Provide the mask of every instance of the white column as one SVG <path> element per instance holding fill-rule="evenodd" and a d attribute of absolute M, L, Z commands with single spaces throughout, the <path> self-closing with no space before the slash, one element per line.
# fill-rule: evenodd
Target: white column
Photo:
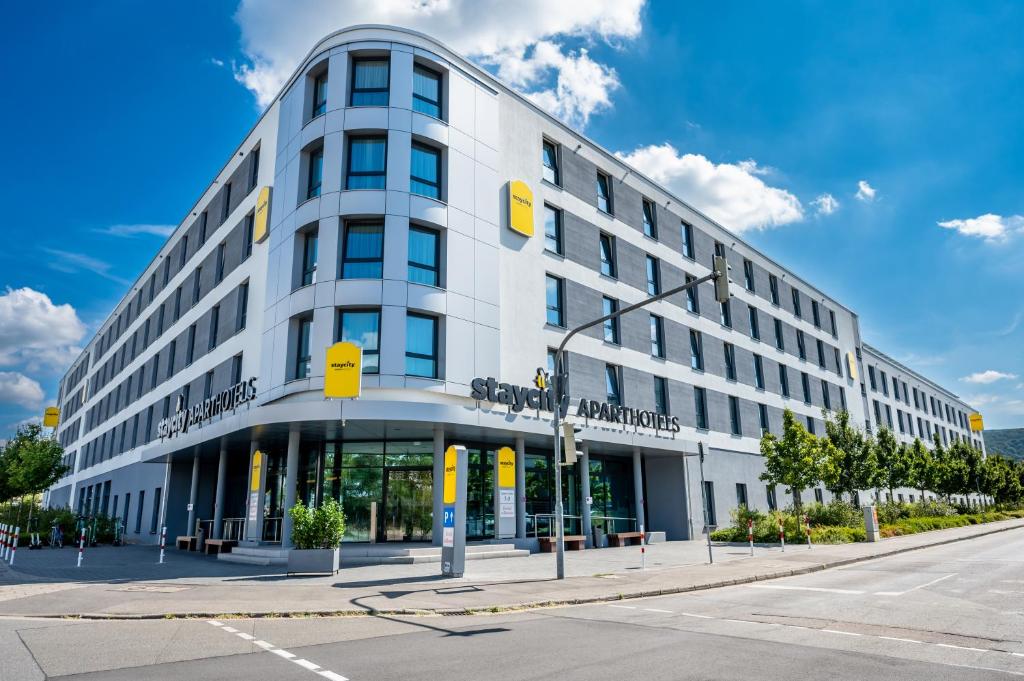
<path fill-rule="evenodd" d="M 592 528 L 591 507 L 587 500 L 591 497 L 591 492 L 589 474 L 589 444 L 584 442 L 582 448 L 580 459 L 580 471 L 581 481 L 580 490 L 581 496 L 580 503 L 582 511 L 582 533 L 586 537 L 585 544 L 592 547 Z"/>
<path fill-rule="evenodd" d="M 188 516 L 188 520 L 186 528 L 186 534 L 191 535 L 195 530 L 195 506 L 197 502 L 200 463 L 199 456 L 199 449 L 197 445 L 194 451 L 189 500 Z M 163 490 L 166 496 L 167 491 Z"/>
<path fill-rule="evenodd" d="M 443 499 L 444 433 L 444 429 L 439 427 L 434 429 L 433 452 L 433 467 L 432 498 L 433 504 L 432 545 L 440 546 L 442 540 L 443 504 Z"/>
<path fill-rule="evenodd" d="M 218 539 L 222 539 L 223 507 L 227 459 L 227 443 L 226 438 L 221 438 L 218 465 L 215 493 L 213 526 L 212 531 L 212 537 Z"/>
<path fill-rule="evenodd" d="M 515 439 L 516 461 L 516 537 L 520 539 L 526 539 L 526 502 L 525 479 L 525 438 L 521 435 L 517 435 Z"/>
<path fill-rule="evenodd" d="M 651 529 L 646 527 L 643 506 L 643 485 L 641 459 L 642 455 L 640 449 L 634 449 L 632 457 L 633 464 L 634 486 L 635 506 L 636 508 L 635 513 L 637 524 L 637 530 L 639 530 L 640 526 L 644 526 L 645 531 Z"/>
<path fill-rule="evenodd" d="M 295 505 L 297 489 L 298 466 L 300 433 L 296 427 L 289 431 L 286 459 L 285 495 L 283 513 L 281 539 L 282 548 L 291 547 L 292 522 L 289 510 Z"/>
<path fill-rule="evenodd" d="M 259 449 L 259 440 L 250 440 L 250 453 L 248 462 L 249 468 L 247 479 L 248 483 L 246 488 L 247 498 L 246 510 L 245 539 L 251 543 L 258 543 L 262 541 L 262 535 L 264 515 L 263 498 L 264 481 L 267 467 L 266 462 L 266 456 L 261 454 L 259 467 L 253 466 L 255 454 Z M 258 480 L 253 478 L 254 472 L 258 476 Z"/>

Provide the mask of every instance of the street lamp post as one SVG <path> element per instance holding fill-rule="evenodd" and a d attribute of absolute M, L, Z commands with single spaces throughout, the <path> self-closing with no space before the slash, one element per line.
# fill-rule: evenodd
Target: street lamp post
<path fill-rule="evenodd" d="M 705 454 L 703 441 L 698 441 L 698 453 L 683 453 L 684 458 L 697 456 L 699 459 L 699 463 L 701 482 L 701 497 L 703 512 L 704 525 L 707 538 L 707 544 L 709 559 L 709 563 L 713 564 L 712 546 L 710 537 L 709 510 L 709 505 L 706 496 L 706 487 L 704 473 L 704 462 Z M 689 494 L 689 489 L 686 493 Z"/>

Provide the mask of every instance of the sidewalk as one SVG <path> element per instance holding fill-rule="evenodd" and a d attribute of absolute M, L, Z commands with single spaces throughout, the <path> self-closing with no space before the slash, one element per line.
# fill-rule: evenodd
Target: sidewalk
<path fill-rule="evenodd" d="M 285 577 L 280 570 L 227 564 L 192 554 L 169 552 L 166 565 L 156 565 L 158 551 L 151 547 L 96 548 L 86 552 L 86 567 L 74 569 L 71 551 L 18 551 L 16 570 L 0 564 L 0 616 L 131 618 L 161 618 L 171 616 L 270 616 L 469 613 L 571 604 L 684 592 L 800 574 L 1004 531 L 1024 529 L 1024 520 L 1012 520 L 887 539 L 882 542 L 826 546 L 789 545 L 784 553 L 777 547 L 756 549 L 752 559 L 745 546 L 715 545 L 715 565 L 706 565 L 706 545 L 699 542 L 677 542 L 647 546 L 646 569 L 641 570 L 639 547 L 570 552 L 565 556 L 569 579 L 554 580 L 554 555 L 548 554 L 467 562 L 467 576 L 461 579 L 440 578 L 438 564 L 346 568 L 336 575 L 319 577 Z"/>

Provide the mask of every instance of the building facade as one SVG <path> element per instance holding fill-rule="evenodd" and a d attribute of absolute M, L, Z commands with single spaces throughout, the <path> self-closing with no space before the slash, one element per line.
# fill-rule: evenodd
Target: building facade
<path fill-rule="evenodd" d="M 742 503 L 763 508 L 786 502 L 759 480 L 761 433 L 781 431 L 783 409 L 790 408 L 814 433 L 823 434 L 823 411 L 847 409 L 854 423 L 890 427 L 904 439 L 935 432 L 984 446 L 965 419 L 973 410 L 953 395 L 862 342 L 857 314 L 751 246 L 428 36 L 393 27 L 361 26 L 336 32 L 318 43 L 61 381 L 59 434 L 71 472 L 48 492 L 47 503 L 122 517 L 129 540 L 152 541 L 164 522 L 170 535 L 191 533 L 198 524 L 211 536 L 289 544 L 288 506 L 338 498 L 347 512 L 349 541 L 439 541 L 441 454 L 450 443 L 469 448 L 467 536 L 495 537 L 497 449 L 510 446 L 516 453 L 515 536 L 522 541 L 550 532 L 554 509 L 551 407 L 534 382 L 568 329 L 710 272 L 714 254 L 725 255 L 731 265 L 732 300 L 718 304 L 710 282 L 582 333 L 567 346 L 571 418 L 580 429 L 582 459 L 562 476 L 569 532 L 592 536 L 588 529 L 664 531 L 669 539 L 696 538 L 703 532 L 700 479 L 691 455 L 702 441 L 711 525 L 728 523 L 728 510 Z M 323 393 L 326 347 L 344 339 L 363 347 L 362 395 L 356 400 L 326 400 Z M 511 205 L 533 225 L 512 223 Z"/>

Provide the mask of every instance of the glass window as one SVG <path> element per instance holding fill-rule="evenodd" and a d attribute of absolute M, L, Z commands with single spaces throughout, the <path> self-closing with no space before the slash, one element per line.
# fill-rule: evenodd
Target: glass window
<path fill-rule="evenodd" d="M 815 421 L 812 416 L 806 416 L 807 429 L 808 433 L 814 435 L 816 432 Z"/>
<path fill-rule="evenodd" d="M 326 112 L 328 77 L 328 73 L 325 71 L 314 78 L 312 93 L 312 101 L 311 116 L 316 117 Z"/>
<path fill-rule="evenodd" d="M 755 382 L 755 387 L 761 390 L 765 389 L 763 365 L 763 360 L 761 356 L 754 353 L 753 358 Z"/>
<path fill-rule="evenodd" d="M 642 199 L 643 223 L 643 229 L 646 236 L 657 239 L 656 211 L 653 202 L 646 199 Z"/>
<path fill-rule="evenodd" d="M 236 321 L 236 332 L 245 329 L 247 320 L 247 311 L 249 287 L 248 280 L 239 286 L 237 318 Z"/>
<path fill-rule="evenodd" d="M 734 396 L 729 396 L 729 408 L 731 433 L 734 435 L 741 435 L 741 423 L 739 403 L 738 397 Z"/>
<path fill-rule="evenodd" d="M 694 387 L 695 418 L 696 428 L 703 430 L 707 430 L 708 426 L 706 397 L 706 392 L 704 388 L 698 387 Z"/>
<path fill-rule="evenodd" d="M 188 329 L 187 335 L 186 358 L 186 366 L 190 365 L 194 360 L 196 325 L 192 324 Z"/>
<path fill-rule="evenodd" d="M 209 333 L 209 339 L 208 350 L 212 350 L 217 347 L 218 341 L 219 313 L 220 308 L 219 305 L 215 305 L 211 310 Z"/>
<path fill-rule="evenodd" d="M 702 340 L 700 332 L 690 329 L 690 336 L 691 358 L 691 368 L 697 370 L 704 370 L 702 346 Z"/>
<path fill-rule="evenodd" d="M 436 199 L 440 199 L 441 155 L 439 150 L 415 142 L 412 146 L 410 192 Z"/>
<path fill-rule="evenodd" d="M 657 258 L 647 255 L 646 260 L 647 289 L 649 295 L 657 295 L 661 293 L 660 276 L 660 264 Z"/>
<path fill-rule="evenodd" d="M 387 139 L 383 136 L 376 137 L 353 137 L 349 138 L 348 157 L 348 170 L 346 182 L 346 188 L 350 190 L 363 189 L 384 189 L 386 176 Z"/>
<path fill-rule="evenodd" d="M 770 431 L 770 428 L 767 405 L 763 404 L 758 404 L 759 416 L 761 432 L 762 436 Z"/>
<path fill-rule="evenodd" d="M 650 330 L 651 354 L 656 357 L 661 358 L 665 358 L 664 335 L 664 326 L 662 318 L 656 315 L 650 314 Z"/>
<path fill-rule="evenodd" d="M 563 280 L 549 274 L 546 277 L 546 297 L 547 323 L 564 328 L 563 299 Z"/>
<path fill-rule="evenodd" d="M 607 401 L 609 405 L 617 406 L 622 404 L 622 398 L 620 386 L 620 370 L 618 366 L 610 364 L 606 364 L 606 368 L 605 372 L 606 378 L 606 385 Z"/>
<path fill-rule="evenodd" d="M 659 376 L 654 376 L 654 393 L 655 409 L 656 413 L 664 415 L 669 413 L 667 379 Z"/>
<path fill-rule="evenodd" d="M 723 343 L 725 374 L 727 379 L 735 381 L 737 375 L 735 357 L 735 347 L 730 343 Z"/>
<path fill-rule="evenodd" d="M 218 245 L 217 251 L 216 262 L 215 279 L 216 283 L 220 283 L 223 280 L 225 272 L 226 256 L 226 243 L 222 243 Z"/>
<path fill-rule="evenodd" d="M 606 319 L 603 324 L 604 334 L 604 340 L 610 343 L 619 344 L 620 340 L 619 329 L 619 318 L 615 317 L 610 319 Z M 607 297 L 603 297 L 602 308 L 602 316 L 606 316 L 615 313 L 618 309 L 618 302 L 614 299 Z"/>
<path fill-rule="evenodd" d="M 779 350 L 784 350 L 785 347 L 782 323 L 780 319 L 774 319 L 774 329 L 775 335 L 776 345 Z"/>
<path fill-rule="evenodd" d="M 724 326 L 730 328 L 732 327 L 731 309 L 731 300 L 728 300 L 720 304 L 720 323 Z"/>
<path fill-rule="evenodd" d="M 300 286 L 306 286 L 315 283 L 316 279 L 318 240 L 318 231 L 314 230 L 305 234 L 304 237 L 302 269 L 300 281 Z"/>
<path fill-rule="evenodd" d="M 683 221 L 681 224 L 682 254 L 689 259 L 694 259 L 693 230 L 691 225 Z"/>
<path fill-rule="evenodd" d="M 408 278 L 410 282 L 423 284 L 431 286 L 439 286 L 439 234 L 436 230 L 415 226 L 410 226 L 409 233 L 409 247 Z"/>
<path fill-rule="evenodd" d="M 602 211 L 609 214 L 613 213 L 611 189 L 610 180 L 609 176 L 601 172 L 597 172 L 596 177 L 597 201 L 597 207 Z"/>
<path fill-rule="evenodd" d="M 296 340 L 295 373 L 295 378 L 300 379 L 308 377 L 310 373 L 310 336 L 312 319 L 299 319 Z"/>
<path fill-rule="evenodd" d="M 786 366 L 782 364 L 779 365 L 780 394 L 784 397 L 790 397 L 790 391 L 788 377 L 788 372 Z"/>
<path fill-rule="evenodd" d="M 310 152 L 307 185 L 306 199 L 309 199 L 320 196 L 322 180 L 323 158 L 323 147 L 320 147 Z"/>
<path fill-rule="evenodd" d="M 831 325 L 831 334 L 836 338 L 838 333 L 837 329 L 836 316 L 834 310 L 829 310 L 830 321 Z"/>
<path fill-rule="evenodd" d="M 542 143 L 542 162 L 543 166 L 542 175 L 543 179 L 557 186 L 560 186 L 560 175 L 558 153 L 558 148 L 554 143 L 544 140 Z"/>
<path fill-rule="evenodd" d="M 755 292 L 753 264 L 749 259 L 744 259 L 743 263 L 745 288 L 749 291 Z"/>
<path fill-rule="evenodd" d="M 780 304 L 778 280 L 776 276 L 772 274 L 769 277 L 770 297 L 772 304 L 777 306 Z"/>
<path fill-rule="evenodd" d="M 697 287 L 692 287 L 687 289 L 686 290 L 686 302 L 687 310 L 695 314 L 699 314 L 700 308 L 698 291 Z M 686 275 L 685 280 L 686 283 L 692 283 L 696 279 L 690 275 Z"/>
<path fill-rule="evenodd" d="M 831 410 L 831 399 L 828 382 L 824 380 L 821 380 L 821 386 L 823 398 L 823 405 L 826 410 Z"/>
<path fill-rule="evenodd" d="M 816 328 L 821 328 L 820 311 L 818 302 L 812 300 L 812 315 L 813 323 Z"/>
<path fill-rule="evenodd" d="M 820 339 L 816 339 L 816 346 L 818 357 L 818 363 L 820 368 L 825 369 L 826 367 L 826 363 L 824 345 Z"/>
<path fill-rule="evenodd" d="M 562 214 L 560 210 L 545 203 L 544 207 L 545 227 L 545 246 L 546 250 L 560 255 L 563 253 L 562 238 Z"/>
<path fill-rule="evenodd" d="M 751 339 L 760 340 L 759 317 L 757 309 L 753 306 L 748 306 L 748 316 Z"/>
<path fill-rule="evenodd" d="M 389 102 L 389 61 L 385 58 L 353 59 L 353 82 L 351 94 L 351 106 L 387 106 Z"/>
<path fill-rule="evenodd" d="M 806 404 L 811 404 L 812 401 L 810 391 L 810 386 L 809 377 L 806 372 L 801 372 L 801 382 L 803 395 L 803 399 Z"/>
<path fill-rule="evenodd" d="M 800 360 L 807 360 L 805 338 L 802 330 L 797 330 L 796 334 L 797 338 L 798 353 Z"/>
<path fill-rule="evenodd" d="M 416 63 L 414 67 L 413 80 L 413 110 L 441 119 L 441 74 Z"/>
<path fill-rule="evenodd" d="M 346 226 L 342 257 L 342 279 L 363 278 L 380 279 L 382 275 L 383 253 L 383 236 L 384 226 L 380 223 L 351 223 Z"/>
<path fill-rule="evenodd" d="M 436 318 L 428 316 L 409 313 L 407 317 L 406 342 L 406 375 L 432 378 L 437 378 L 437 333 L 438 322 Z"/>
<path fill-rule="evenodd" d="M 799 290 L 793 287 L 792 292 L 792 299 L 794 311 L 794 315 L 798 318 L 801 318 L 801 299 Z"/>
<path fill-rule="evenodd" d="M 361 347 L 363 352 L 363 360 L 362 373 L 375 374 L 379 372 L 379 352 L 380 310 L 342 310 L 339 314 L 339 329 L 338 340 L 342 342 L 351 342 Z"/>
<path fill-rule="evenodd" d="M 607 234 L 601 233 L 599 237 L 600 256 L 601 264 L 601 273 L 610 277 L 616 277 L 617 268 L 616 267 L 614 238 Z"/>

